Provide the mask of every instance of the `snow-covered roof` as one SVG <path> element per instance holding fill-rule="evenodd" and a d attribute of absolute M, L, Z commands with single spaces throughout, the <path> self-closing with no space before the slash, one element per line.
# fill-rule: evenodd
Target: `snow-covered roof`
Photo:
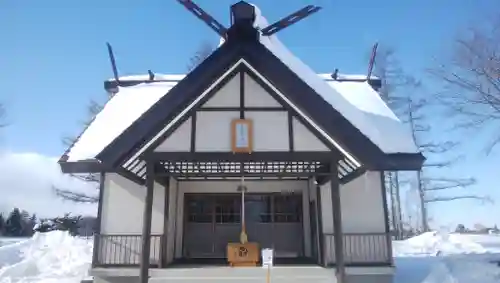
<path fill-rule="evenodd" d="M 262 44 L 286 65 L 314 90 L 319 95 L 348 120 L 385 153 L 418 153 L 419 151 L 412 138 L 409 130 L 401 122 L 380 98 L 378 94 L 366 83 L 353 83 L 362 85 L 352 89 L 343 83 L 334 81 L 328 82 L 321 78 L 308 66 L 290 52 L 274 34 L 270 36 L 261 36 L 260 40 Z M 267 21 L 262 15 L 258 7 L 255 7 L 256 13 L 256 20 L 254 25 L 259 28 L 263 28 L 269 25 Z"/>
<path fill-rule="evenodd" d="M 174 80 L 170 82 L 143 83 L 135 86 L 127 87 L 119 87 L 118 92 L 108 101 L 100 112 L 95 117 L 91 124 L 88 126 L 66 154 L 68 162 L 94 159 L 97 154 L 101 151 L 124 131 L 162 97 L 178 82 Z"/>
<path fill-rule="evenodd" d="M 183 79 L 186 75 L 184 74 L 166 74 L 154 73 L 154 81 L 167 81 L 177 82 Z M 137 74 L 139 75 L 134 75 L 120 76 L 118 79 L 122 81 L 145 81 L 149 80 L 149 74 Z M 109 81 L 113 81 L 116 79 L 112 78 L 111 78 L 107 80 Z"/>
<path fill-rule="evenodd" d="M 348 120 L 385 153 L 418 153 L 419 151 L 412 139 L 410 131 L 396 116 L 382 100 L 376 91 L 366 82 L 334 81 L 329 75 L 316 73 L 288 50 L 278 39 L 275 35 L 261 36 L 260 42 L 278 58 L 292 71 L 300 77 L 326 101 Z M 68 162 L 93 159 L 109 144 L 128 128 L 134 121 L 138 119 L 161 98 L 166 95 L 177 82 L 183 79 L 185 75 L 171 75 L 155 74 L 155 80 L 162 80 L 162 82 L 143 83 L 133 86 L 119 87 L 117 93 L 110 99 L 102 110 L 66 154 Z M 261 15 L 260 11 L 256 6 L 256 16 L 255 26 L 261 28 L 268 26 L 267 20 Z M 149 79 L 149 75 L 137 75 L 135 76 L 120 77 L 121 80 L 134 80 L 143 81 Z M 352 75 L 345 78 L 356 79 Z M 363 78 L 359 74 L 355 77 Z"/>
<path fill-rule="evenodd" d="M 338 74 L 337 75 L 337 80 L 346 80 L 361 81 L 366 80 L 367 76 L 366 74 L 344 74 L 340 73 Z M 332 79 L 331 75 L 333 74 L 329 73 L 321 73 L 323 74 L 318 74 L 320 77 L 326 80 L 328 80 Z M 380 79 L 376 76 L 371 74 L 370 79 L 373 79 L 371 80 Z"/>

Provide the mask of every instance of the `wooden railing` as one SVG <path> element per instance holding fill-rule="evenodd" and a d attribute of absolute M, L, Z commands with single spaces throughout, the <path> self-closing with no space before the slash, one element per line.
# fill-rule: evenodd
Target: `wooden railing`
<path fill-rule="evenodd" d="M 344 233 L 343 240 L 344 256 L 345 264 L 353 266 L 360 265 L 392 265 L 392 250 L 390 239 L 387 233 Z M 335 236 L 333 233 L 325 233 L 324 236 L 323 260 L 326 265 L 330 265 L 335 264 L 335 246 L 334 242 Z"/>
<path fill-rule="evenodd" d="M 140 262 L 142 246 L 142 235 L 119 235 L 115 234 L 111 235 L 101 234 L 96 234 L 94 237 L 94 245 L 93 266 L 97 267 L 128 266 L 139 266 Z M 151 235 L 150 263 L 150 267 L 162 267 L 164 251 L 164 235 Z"/>

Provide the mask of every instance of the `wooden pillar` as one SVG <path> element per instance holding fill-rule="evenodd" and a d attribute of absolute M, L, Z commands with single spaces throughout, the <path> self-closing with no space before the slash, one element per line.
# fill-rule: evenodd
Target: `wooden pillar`
<path fill-rule="evenodd" d="M 165 267 L 168 263 L 168 237 L 175 237 L 175 229 L 173 235 L 169 235 L 169 223 L 173 221 L 173 219 L 169 219 L 177 214 L 170 215 L 169 211 L 170 207 L 170 177 L 168 176 L 166 181 L 164 185 L 164 223 L 163 231 L 164 231 L 161 241 L 161 264 L 160 268 Z M 175 246 L 175 240 L 174 243 Z"/>
<path fill-rule="evenodd" d="M 338 175 L 338 160 L 334 159 L 331 164 L 330 168 L 331 172 L 331 194 L 332 204 L 333 218 L 334 238 L 336 270 L 337 283 L 346 283 L 345 263 L 344 258 L 343 234 L 342 225 L 341 206 L 340 191 L 340 187 Z"/>
<path fill-rule="evenodd" d="M 387 195 L 387 191 L 385 179 L 385 173 L 384 171 L 380 171 L 380 177 L 381 191 L 384 209 L 385 230 L 386 234 L 386 241 L 388 261 L 391 265 L 393 264 L 392 245 L 392 239 L 390 227 L 389 222 L 389 215 L 388 208 Z"/>
<path fill-rule="evenodd" d="M 317 183 L 316 188 L 316 206 L 317 214 L 316 212 L 318 227 L 319 244 L 318 242 L 319 250 L 319 255 L 318 253 L 319 262 L 317 262 L 325 267 L 327 267 L 327 264 L 325 256 L 324 243 L 325 238 L 323 226 L 322 202 L 321 191 L 321 187 Z"/>
<path fill-rule="evenodd" d="M 92 260 L 92 267 L 96 267 L 99 263 L 99 254 L 101 250 L 101 232 L 102 212 L 103 200 L 104 196 L 105 182 L 105 173 L 101 171 L 99 179 L 99 192 L 98 207 L 97 218 L 96 229 L 94 232 L 94 244 Z"/>
<path fill-rule="evenodd" d="M 143 216 L 142 244 L 140 265 L 139 282 L 142 283 L 147 283 L 149 278 L 150 253 L 151 239 L 151 232 L 152 212 L 154 189 L 154 163 L 148 161 L 146 165 L 146 195 Z"/>

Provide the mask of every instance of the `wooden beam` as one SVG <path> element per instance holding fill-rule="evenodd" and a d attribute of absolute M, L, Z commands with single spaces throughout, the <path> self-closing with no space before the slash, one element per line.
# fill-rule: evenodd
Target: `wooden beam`
<path fill-rule="evenodd" d="M 162 268 L 166 266 L 168 264 L 167 261 L 168 260 L 167 255 L 168 248 L 167 239 L 165 236 L 168 235 L 169 223 L 169 222 L 173 220 L 169 218 L 173 216 L 175 216 L 169 213 L 170 195 L 171 185 L 170 187 L 171 178 L 168 178 L 164 186 L 164 224 L 163 222 L 164 228 L 164 233 L 163 238 L 161 242 L 162 243 L 161 250 L 161 266 Z"/>
<path fill-rule="evenodd" d="M 345 259 L 344 258 L 343 234 L 342 227 L 341 204 L 340 193 L 340 184 L 338 176 L 338 166 L 334 166 L 339 161 L 335 159 L 332 162 L 332 166 L 330 166 L 331 174 L 331 178 L 330 182 L 331 186 L 331 197 L 332 203 L 333 221 L 334 235 L 335 257 L 336 275 L 338 283 L 346 283 Z"/>
<path fill-rule="evenodd" d="M 380 175 L 380 187 L 382 196 L 384 212 L 385 228 L 386 235 L 387 249 L 391 265 L 393 263 L 392 246 L 392 239 L 390 227 L 389 222 L 389 213 L 387 197 L 387 191 L 385 179 L 385 171 L 379 171 Z"/>
<path fill-rule="evenodd" d="M 146 169 L 146 189 L 147 189 L 144 208 L 143 219 L 142 239 L 142 243 L 140 266 L 139 283 L 148 283 L 149 277 L 150 254 L 151 238 L 151 232 L 152 212 L 154 189 L 154 164 L 150 162 L 147 162 Z"/>
<path fill-rule="evenodd" d="M 96 226 L 94 237 L 94 245 L 92 259 L 92 267 L 96 267 L 98 265 L 99 261 L 99 250 L 101 249 L 100 238 L 101 231 L 102 215 L 103 203 L 105 184 L 105 178 L 106 174 L 103 172 L 100 173 L 99 186 L 99 191 L 98 208 Z"/>

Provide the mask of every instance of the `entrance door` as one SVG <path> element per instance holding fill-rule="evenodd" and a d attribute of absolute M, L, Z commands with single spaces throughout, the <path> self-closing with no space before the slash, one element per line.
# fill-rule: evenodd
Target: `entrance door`
<path fill-rule="evenodd" d="M 184 256 L 188 258 L 225 258 L 226 254 L 226 247 L 228 242 L 238 242 L 241 229 L 240 219 L 241 199 L 234 195 L 193 194 L 185 194 L 185 212 L 186 218 L 184 232 Z"/>
<path fill-rule="evenodd" d="M 184 231 L 184 256 L 190 258 L 226 258 L 227 242 L 239 242 L 239 237 L 241 230 L 241 195 L 237 194 L 185 194 L 185 211 L 186 219 Z M 260 194 L 246 194 L 245 199 L 245 215 L 248 240 L 259 243 L 261 248 L 274 248 L 277 257 L 296 257 L 303 256 L 302 195 Z"/>

